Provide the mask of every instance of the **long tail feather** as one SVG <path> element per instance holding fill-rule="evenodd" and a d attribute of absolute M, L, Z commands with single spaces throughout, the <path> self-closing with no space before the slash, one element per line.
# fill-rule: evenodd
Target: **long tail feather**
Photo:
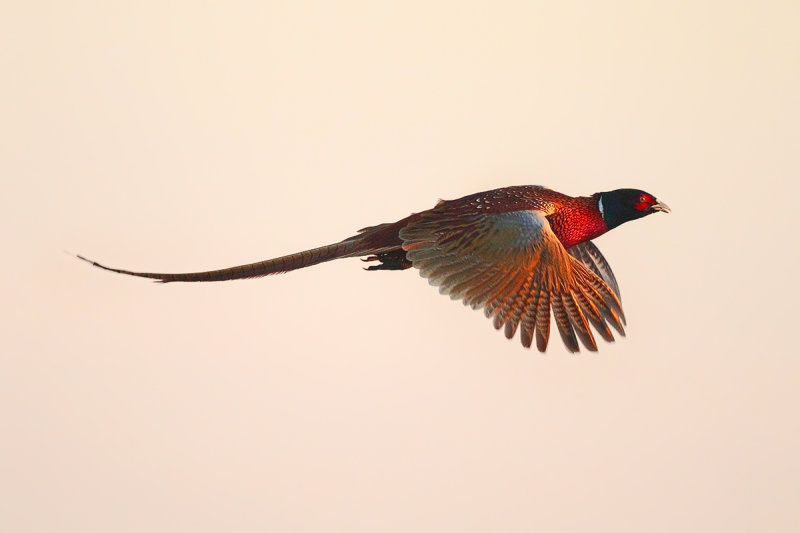
<path fill-rule="evenodd" d="M 162 273 L 138 272 L 110 267 L 104 265 L 80 255 L 76 257 L 91 264 L 96 267 L 109 271 L 121 274 L 152 279 L 162 283 L 177 282 L 209 282 L 261 277 L 272 274 L 283 273 L 294 270 L 341 258 L 354 257 L 391 251 L 399 249 L 398 245 L 388 242 L 383 245 L 376 243 L 375 233 L 364 233 L 337 243 L 272 259 L 249 264 L 216 270 L 186 273 Z"/>

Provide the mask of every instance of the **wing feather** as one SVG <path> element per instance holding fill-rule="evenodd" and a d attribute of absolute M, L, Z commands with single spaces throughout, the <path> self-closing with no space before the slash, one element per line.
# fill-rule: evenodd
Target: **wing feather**
<path fill-rule="evenodd" d="M 521 321 L 523 313 L 531 304 L 532 300 L 538 296 L 538 289 L 532 291 L 533 277 L 529 276 L 527 284 L 514 300 L 508 311 L 509 313 L 505 326 L 505 338 L 512 339 Z"/>
<path fill-rule="evenodd" d="M 579 351 L 579 347 L 578 342 L 570 321 L 562 299 L 564 293 L 553 293 L 551 303 L 553 314 L 557 328 L 565 345 L 570 352 L 574 353 Z"/>
<path fill-rule="evenodd" d="M 574 293 L 576 300 L 586 316 L 593 326 L 607 342 L 613 342 L 614 338 L 608 326 L 595 305 L 588 297 L 583 287 L 579 286 Z"/>
<path fill-rule="evenodd" d="M 587 241 L 570 247 L 568 251 L 571 255 L 580 261 L 591 271 L 598 275 L 614 292 L 619 300 L 621 299 L 620 290 L 617 281 L 609 264 L 603 255 L 597 247 L 592 241 Z"/>
<path fill-rule="evenodd" d="M 520 336 L 521 341 L 524 347 L 529 348 L 533 342 L 536 319 L 536 312 L 538 308 L 541 296 L 545 291 L 536 286 L 532 290 L 530 295 L 523 310 L 521 321 Z"/>
<path fill-rule="evenodd" d="M 575 298 L 575 292 L 579 290 L 578 288 L 573 288 L 568 292 L 564 293 L 562 300 L 574 330 L 583 345 L 590 351 L 597 351 L 597 346 L 589 326 L 587 319 L 580 308 Z"/>
<path fill-rule="evenodd" d="M 521 343 L 529 348 L 535 339 L 538 350 L 545 351 L 549 340 L 551 310 L 562 340 L 570 352 L 580 351 L 579 340 L 589 351 L 597 349 L 591 326 L 605 339 L 613 341 L 607 322 L 623 334 L 624 317 L 617 294 L 592 267 L 566 251 L 552 231 L 543 211 L 523 210 L 500 213 L 463 213 L 447 203 L 419 215 L 399 232 L 408 259 L 432 285 L 439 287 L 439 291 L 476 309 L 481 307 L 496 329 L 503 329 L 506 337 L 512 338 L 519 328 Z"/>
<path fill-rule="evenodd" d="M 550 301 L 551 293 L 547 290 L 542 290 L 541 296 L 536 313 L 536 327 L 535 332 L 537 345 L 537 349 L 541 352 L 545 351 L 549 340 L 550 320 Z"/>

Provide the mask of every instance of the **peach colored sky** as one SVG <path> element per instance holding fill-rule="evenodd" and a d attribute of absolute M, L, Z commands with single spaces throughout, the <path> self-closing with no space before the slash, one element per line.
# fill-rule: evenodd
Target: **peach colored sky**
<path fill-rule="evenodd" d="M 18 2 L 4 6 L 1 22 L 0 176 L 3 186 L 4 260 L 0 389 L 0 530 L 9 532 L 98 531 L 549 531 L 797 531 L 800 527 L 800 362 L 797 345 L 797 200 L 800 171 L 800 9 L 797 2 L 392 2 L 174 2 Z M 545 356 L 505 340 L 482 315 L 443 298 L 414 272 L 365 273 L 354 259 L 267 279 L 217 284 L 164 286 L 102 272 L 61 253 L 67 249 L 122 268 L 168 271 L 207 269 L 254 261 L 339 240 L 366 225 L 395 220 L 445 198 L 520 183 L 537 183 L 575 196 L 620 187 L 641 187 L 669 203 L 674 212 L 623 226 L 597 241 L 620 280 L 629 336 L 594 353 L 571 356 L 555 341 Z"/>

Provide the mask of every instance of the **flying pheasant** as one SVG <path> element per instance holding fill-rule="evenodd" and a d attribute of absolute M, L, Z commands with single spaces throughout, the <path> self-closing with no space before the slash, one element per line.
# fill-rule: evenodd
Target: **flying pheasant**
<path fill-rule="evenodd" d="M 475 309 L 482 308 L 497 329 L 503 328 L 509 340 L 519 328 L 522 345 L 530 347 L 535 337 L 537 349 L 544 352 L 548 344 L 551 311 L 564 344 L 571 353 L 579 351 L 578 338 L 588 350 L 597 351 L 597 346 L 589 324 L 607 341 L 614 341 L 609 324 L 623 336 L 625 320 L 621 305 L 618 285 L 610 266 L 591 240 L 624 223 L 660 211 L 670 213 L 669 207 L 644 190 L 620 189 L 584 197 L 571 197 L 540 186 L 514 186 L 474 194 L 455 200 L 438 202 L 434 208 L 411 215 L 399 221 L 364 228 L 355 235 L 337 243 L 265 261 L 218 270 L 177 274 L 134 272 L 105 266 L 79 255 L 81 259 L 97 267 L 117 273 L 153 279 L 163 282 L 204 282 L 251 278 L 289 271 L 340 258 L 368 256 L 363 261 L 378 262 L 366 270 L 401 270 L 413 267 L 442 293 Z"/>

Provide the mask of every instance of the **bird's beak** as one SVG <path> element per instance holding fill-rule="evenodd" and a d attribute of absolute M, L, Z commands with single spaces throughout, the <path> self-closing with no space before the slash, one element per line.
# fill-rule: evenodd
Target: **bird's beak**
<path fill-rule="evenodd" d="M 671 210 L 668 205 L 660 201 L 650 207 L 654 211 L 661 211 L 666 213 L 670 213 L 672 211 Z"/>

